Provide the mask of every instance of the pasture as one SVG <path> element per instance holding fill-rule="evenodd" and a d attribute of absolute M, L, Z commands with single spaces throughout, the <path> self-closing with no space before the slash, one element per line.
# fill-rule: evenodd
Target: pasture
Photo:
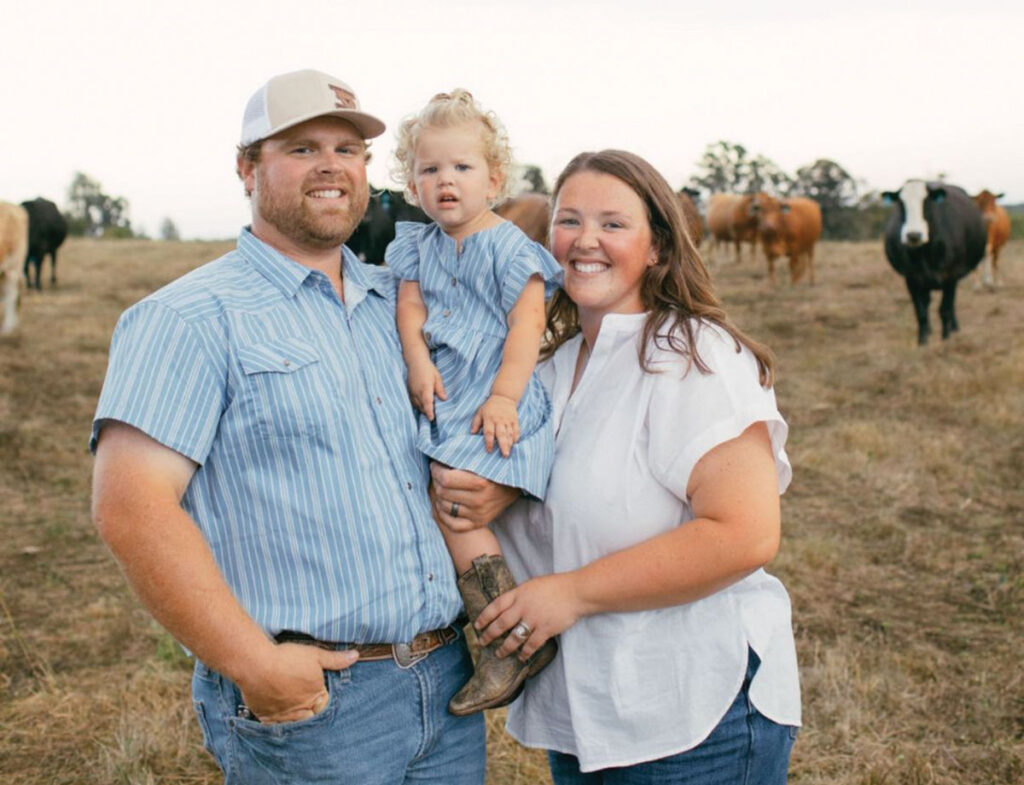
<path fill-rule="evenodd" d="M 1003 289 L 977 293 L 966 280 L 959 290 L 960 334 L 920 349 L 906 286 L 885 261 L 880 242 L 819 244 L 817 286 L 767 286 L 763 255 L 736 265 L 724 255 L 715 270 L 721 296 L 739 326 L 773 347 L 779 359 L 778 398 L 791 427 L 792 486 L 783 499 L 783 546 L 772 568 L 791 592 L 802 679 L 805 726 L 795 747 L 790 781 L 799 785 L 1007 785 L 1024 781 L 1024 482 L 1024 244 L 1015 241 L 1005 249 Z M 85 444 L 102 379 L 110 334 L 119 311 L 158 286 L 227 249 L 231 244 L 72 240 L 62 248 L 60 288 L 23 293 L 21 329 L 0 342 L 0 770 L 6 783 L 84 784 L 219 783 L 213 760 L 204 752 L 189 700 L 189 662 L 135 601 L 89 521 L 90 458 Z M 489 717 L 489 785 L 548 782 L 543 754 L 518 748 L 501 733 L 501 711 Z"/>

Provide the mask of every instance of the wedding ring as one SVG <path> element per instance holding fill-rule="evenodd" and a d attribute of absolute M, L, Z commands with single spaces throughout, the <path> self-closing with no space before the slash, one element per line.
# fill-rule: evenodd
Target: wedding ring
<path fill-rule="evenodd" d="M 460 505 L 458 502 L 452 502 L 450 510 L 450 515 L 453 517 L 458 517 L 459 513 Z"/>
<path fill-rule="evenodd" d="M 531 633 L 531 628 L 523 621 L 521 621 L 512 629 L 511 634 L 518 639 L 523 640 L 527 639 Z"/>

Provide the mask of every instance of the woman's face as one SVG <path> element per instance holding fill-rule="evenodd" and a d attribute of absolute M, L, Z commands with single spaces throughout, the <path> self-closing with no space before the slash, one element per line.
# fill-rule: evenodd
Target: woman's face
<path fill-rule="evenodd" d="M 638 313 L 644 310 L 640 293 L 642 278 L 647 268 L 655 264 L 657 259 L 646 209 L 639 196 L 622 181 L 612 175 L 584 170 L 571 175 L 564 183 L 556 198 L 551 236 L 553 254 L 564 270 L 564 289 L 579 309 L 581 321 L 588 321 L 612 313 Z"/>

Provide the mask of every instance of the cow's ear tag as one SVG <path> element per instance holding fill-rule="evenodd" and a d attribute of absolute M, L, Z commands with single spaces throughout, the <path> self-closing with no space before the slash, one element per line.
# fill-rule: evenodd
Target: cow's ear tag
<path fill-rule="evenodd" d="M 934 195 L 934 199 L 936 203 L 942 203 L 945 199 L 945 192 L 938 192 Z"/>
<path fill-rule="evenodd" d="M 882 200 L 885 205 L 892 205 L 895 201 L 895 193 L 887 191 L 881 194 Z"/>

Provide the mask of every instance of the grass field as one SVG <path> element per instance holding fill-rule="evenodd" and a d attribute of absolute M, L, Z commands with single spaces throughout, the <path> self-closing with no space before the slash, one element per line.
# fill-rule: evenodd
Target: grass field
<path fill-rule="evenodd" d="M 1003 256 L 1005 286 L 995 293 L 959 288 L 959 335 L 919 350 L 912 310 L 902 281 L 886 264 L 879 243 L 825 243 L 819 248 L 818 285 L 768 289 L 762 264 L 723 262 L 715 269 L 723 299 L 737 323 L 775 349 L 779 359 L 778 398 L 791 427 L 792 486 L 783 499 L 783 548 L 772 568 L 792 594 L 802 677 L 805 726 L 794 750 L 790 782 L 802 785 L 992 785 L 1024 782 L 1024 573 L 1024 244 L 1016 240 Z M 9 783 L 219 783 L 213 760 L 203 751 L 188 692 L 189 663 L 133 598 L 89 521 L 89 424 L 104 373 L 109 336 L 120 311 L 158 286 L 221 252 L 230 244 L 76 240 L 62 250 L 59 288 L 23 294 L 21 331 L 0 341 L 0 775 Z M 501 712 L 489 717 L 489 784 L 549 782 L 542 753 L 520 749 L 501 734 Z"/>

